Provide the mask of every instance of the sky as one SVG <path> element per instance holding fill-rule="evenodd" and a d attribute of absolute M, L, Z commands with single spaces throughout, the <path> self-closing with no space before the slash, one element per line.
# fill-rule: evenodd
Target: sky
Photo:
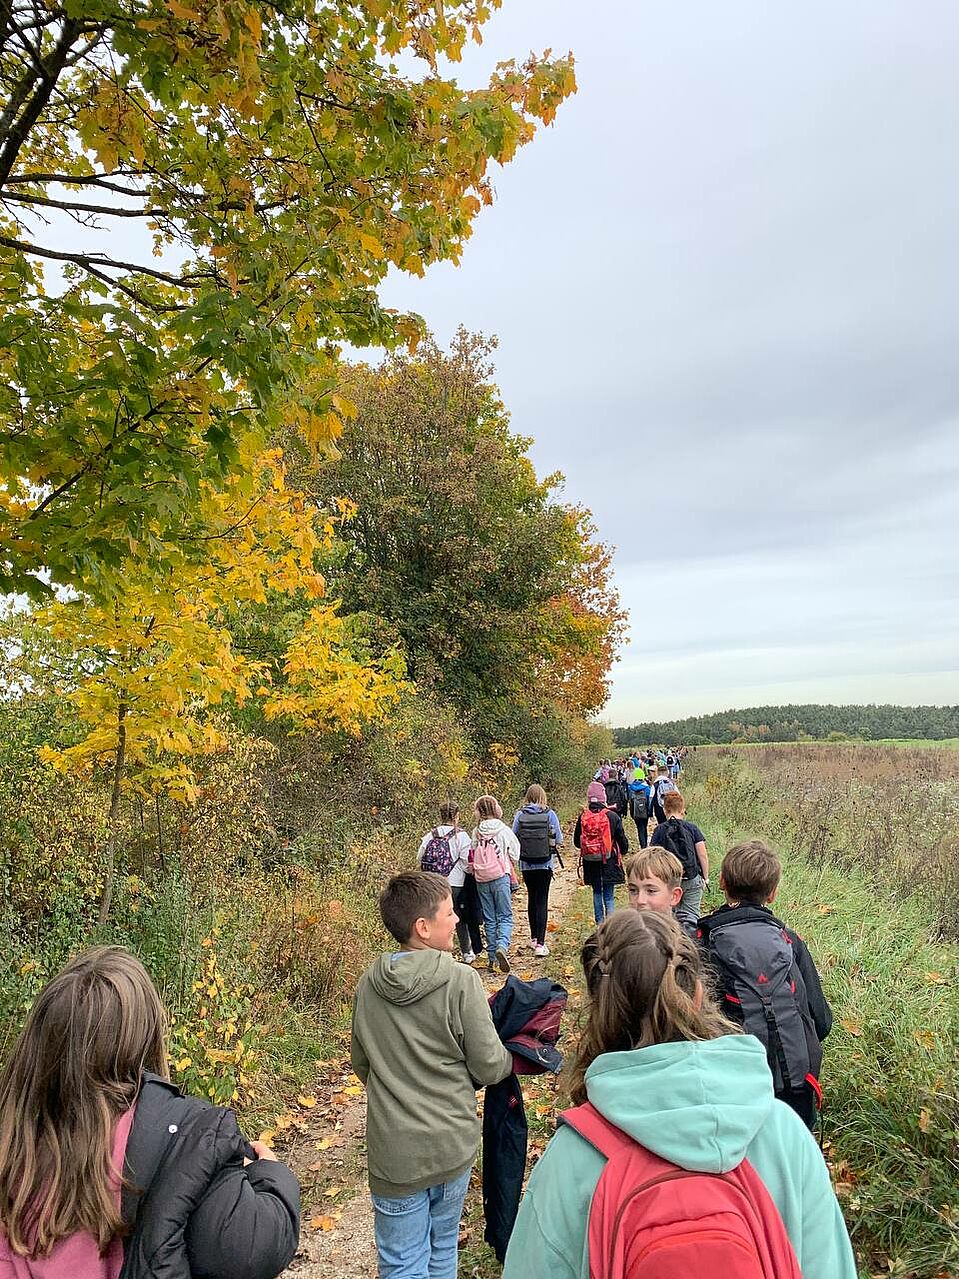
<path fill-rule="evenodd" d="M 616 725 L 765 703 L 848 702 L 953 703 L 959 701 L 959 352 L 958 8 L 952 0 L 927 0 L 920 8 L 886 0 L 771 5 L 752 1 L 507 0 L 456 75 L 478 85 L 498 60 L 549 47 L 576 55 L 579 93 L 495 180 L 497 203 L 481 215 L 460 267 L 434 266 L 422 280 L 393 275 L 383 292 L 387 304 L 419 311 L 443 343 L 459 325 L 498 336 L 497 377 L 516 430 L 531 437 L 539 472 L 564 471 L 566 499 L 591 508 L 603 539 L 616 546 L 615 579 L 631 619 L 604 717 Z"/>

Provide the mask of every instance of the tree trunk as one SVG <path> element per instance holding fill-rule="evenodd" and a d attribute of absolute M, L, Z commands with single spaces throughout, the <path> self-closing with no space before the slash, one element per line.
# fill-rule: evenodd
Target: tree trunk
<path fill-rule="evenodd" d="M 125 761 L 125 720 L 127 708 L 125 703 L 121 702 L 118 707 L 117 716 L 117 741 L 114 761 L 110 808 L 108 816 L 108 834 L 105 850 L 104 881 L 99 905 L 98 924 L 101 928 L 108 920 L 112 900 L 115 878 L 115 863 L 121 790 Z"/>

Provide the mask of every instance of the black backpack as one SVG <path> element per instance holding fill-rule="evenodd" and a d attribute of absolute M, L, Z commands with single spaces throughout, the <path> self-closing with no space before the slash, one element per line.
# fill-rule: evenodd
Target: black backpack
<path fill-rule="evenodd" d="M 687 823 L 679 818 L 671 817 L 657 827 L 656 842 L 675 855 L 683 866 L 683 879 L 693 879 L 702 873 L 695 847 L 695 841 Z"/>
<path fill-rule="evenodd" d="M 823 1052 L 815 1030 L 801 973 L 794 959 L 792 944 L 781 921 L 768 912 L 743 918 L 723 920 L 722 913 L 700 923 L 700 935 L 725 987 L 725 1011 L 765 1045 L 776 1093 L 801 1089 L 813 1079 L 818 1080 Z"/>
<path fill-rule="evenodd" d="M 549 810 L 535 811 L 520 810 L 517 821 L 517 835 L 520 845 L 520 855 L 522 860 L 532 864 L 549 862 L 553 851 L 550 846 L 550 829 Z"/>
<path fill-rule="evenodd" d="M 607 807 L 615 809 L 621 817 L 626 815 L 628 806 L 626 797 L 627 793 L 624 783 L 618 780 L 610 779 L 605 785 Z"/>

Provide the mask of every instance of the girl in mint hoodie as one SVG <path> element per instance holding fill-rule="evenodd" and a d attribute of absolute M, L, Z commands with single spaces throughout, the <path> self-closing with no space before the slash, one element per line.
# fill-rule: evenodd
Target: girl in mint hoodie
<path fill-rule="evenodd" d="M 652 912 L 618 911 L 587 939 L 582 956 L 591 1007 L 573 1071 L 571 1092 L 574 1105 L 588 1100 L 605 1118 L 651 1152 L 687 1170 L 728 1173 L 747 1158 L 780 1212 L 804 1279 L 856 1279 L 857 1271 L 845 1225 L 816 1140 L 791 1108 L 775 1099 L 764 1046 L 726 1021 L 703 993 L 698 953 L 672 919 Z M 570 1127 L 560 1127 L 529 1179 L 506 1257 L 503 1279 L 589 1279 L 588 1225 L 591 1201 L 605 1162 L 603 1156 Z"/>

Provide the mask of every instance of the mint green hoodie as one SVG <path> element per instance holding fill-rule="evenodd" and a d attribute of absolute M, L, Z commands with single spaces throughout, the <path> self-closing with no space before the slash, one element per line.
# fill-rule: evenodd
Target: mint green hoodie
<path fill-rule="evenodd" d="M 792 1109 L 775 1099 L 764 1047 L 751 1035 L 728 1035 L 711 1041 L 670 1043 L 599 1056 L 585 1074 L 589 1100 L 604 1116 L 656 1154 L 687 1169 L 724 1173 L 748 1158 L 780 1210 L 804 1279 L 856 1279 L 857 1271 L 843 1219 L 815 1139 Z M 605 1159 L 572 1129 L 561 1126 L 530 1177 L 506 1257 L 503 1279 L 589 1279 L 587 1227 L 591 1200 Z"/>

